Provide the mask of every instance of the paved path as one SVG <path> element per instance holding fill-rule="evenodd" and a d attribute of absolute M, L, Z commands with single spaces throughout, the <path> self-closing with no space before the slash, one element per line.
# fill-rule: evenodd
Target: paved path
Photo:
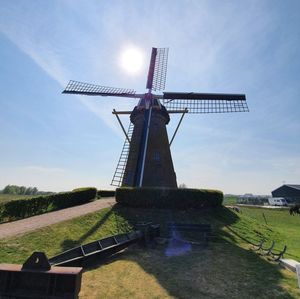
<path fill-rule="evenodd" d="M 34 230 L 66 220 L 80 216 L 111 206 L 115 204 L 115 197 L 109 197 L 111 198 L 102 199 L 94 201 L 90 203 L 85 204 L 60 210 L 39 215 L 16 221 L 2 224 L 0 224 L 0 239 L 26 233 Z"/>

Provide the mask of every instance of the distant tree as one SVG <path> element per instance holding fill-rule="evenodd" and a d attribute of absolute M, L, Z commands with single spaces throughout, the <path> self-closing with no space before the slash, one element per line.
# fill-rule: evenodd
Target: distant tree
<path fill-rule="evenodd" d="M 32 190 L 32 195 L 36 195 L 38 193 L 38 189 L 35 187 L 33 187 Z"/>
<path fill-rule="evenodd" d="M 13 185 L 8 185 L 3 189 L 3 193 L 6 194 L 18 194 L 17 191 L 17 186 Z"/>
<path fill-rule="evenodd" d="M 29 188 L 26 188 L 25 194 L 28 195 L 32 195 L 33 189 L 32 187 L 27 187 Z"/>
<path fill-rule="evenodd" d="M 9 185 L 5 186 L 5 187 L 2 191 L 3 194 L 9 194 L 10 190 L 10 185 Z"/>
<path fill-rule="evenodd" d="M 26 188 L 25 186 L 9 185 L 7 185 L 2 191 L 3 194 L 7 194 L 24 195 L 35 195 L 38 193 L 38 189 L 35 187 L 30 187 Z"/>
<path fill-rule="evenodd" d="M 25 194 L 26 190 L 26 187 L 25 186 L 21 186 L 20 188 L 19 186 L 19 194 Z"/>
<path fill-rule="evenodd" d="M 178 188 L 182 188 L 183 189 L 187 188 L 187 187 L 185 183 L 180 183 L 182 184 L 179 184 Z"/>

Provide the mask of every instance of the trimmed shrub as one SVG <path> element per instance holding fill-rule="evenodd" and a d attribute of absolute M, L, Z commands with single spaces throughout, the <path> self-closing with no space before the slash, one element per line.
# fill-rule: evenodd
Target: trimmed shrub
<path fill-rule="evenodd" d="M 97 193 L 97 198 L 106 197 L 115 197 L 116 191 L 114 190 L 98 190 Z"/>
<path fill-rule="evenodd" d="M 20 219 L 47 212 L 61 209 L 82 204 L 92 201 L 95 199 L 97 191 L 96 188 L 79 188 L 81 189 L 76 189 L 70 192 L 66 192 L 43 196 L 33 197 L 28 199 L 24 199 L 14 200 L 4 203 L 0 207 L 0 222 Z"/>
<path fill-rule="evenodd" d="M 132 207 L 149 208 L 160 208 L 183 209 L 188 209 L 192 208 L 197 209 L 208 207 L 216 207 L 222 205 L 223 197 L 223 193 L 217 190 L 197 189 L 186 189 L 164 188 L 129 188 L 118 188 L 116 191 L 116 201 L 123 205 Z"/>

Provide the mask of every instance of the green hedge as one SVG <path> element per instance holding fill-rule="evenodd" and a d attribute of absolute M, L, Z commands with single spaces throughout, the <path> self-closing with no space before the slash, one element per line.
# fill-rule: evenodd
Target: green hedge
<path fill-rule="evenodd" d="M 216 190 L 196 189 L 152 188 L 118 188 L 116 191 L 116 201 L 123 205 L 132 207 L 151 208 L 160 208 L 183 209 L 195 208 L 196 209 L 207 207 L 216 207 L 222 205 L 223 197 L 223 192 Z"/>
<path fill-rule="evenodd" d="M 98 198 L 105 197 L 115 197 L 115 195 L 116 191 L 114 190 L 98 190 L 97 192 L 97 196 Z"/>
<path fill-rule="evenodd" d="M 44 213 L 86 203 L 94 200 L 96 196 L 97 192 L 96 188 L 79 188 L 81 189 L 76 189 L 70 192 L 66 192 L 43 196 L 34 197 L 27 199 L 23 199 L 15 200 L 4 203 L 0 206 L 0 222 L 21 219 L 35 215 Z"/>

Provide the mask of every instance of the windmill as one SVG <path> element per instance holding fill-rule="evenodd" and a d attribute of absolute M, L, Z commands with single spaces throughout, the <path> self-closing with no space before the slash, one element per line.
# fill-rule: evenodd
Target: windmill
<path fill-rule="evenodd" d="M 147 80 L 146 87 L 148 91 L 142 94 L 137 94 L 133 89 L 127 89 L 107 87 L 86 83 L 71 80 L 62 93 L 95 96 L 102 96 L 121 97 L 139 99 L 138 104 L 134 107 L 133 111 L 113 111 L 126 137 L 121 154 L 111 185 L 118 186 L 147 187 L 145 186 L 166 187 L 177 188 L 176 176 L 171 155 L 170 146 L 172 143 L 183 118 L 186 113 L 214 113 L 245 112 L 249 111 L 244 94 L 199 93 L 189 92 L 163 92 L 163 94 L 156 94 L 152 91 L 164 91 L 167 71 L 168 48 L 152 48 L 150 63 Z M 169 142 L 166 126 L 169 122 L 171 113 L 178 113 L 182 114 L 174 134 Z M 123 114 L 130 114 L 130 123 L 127 133 L 118 115 Z"/>

